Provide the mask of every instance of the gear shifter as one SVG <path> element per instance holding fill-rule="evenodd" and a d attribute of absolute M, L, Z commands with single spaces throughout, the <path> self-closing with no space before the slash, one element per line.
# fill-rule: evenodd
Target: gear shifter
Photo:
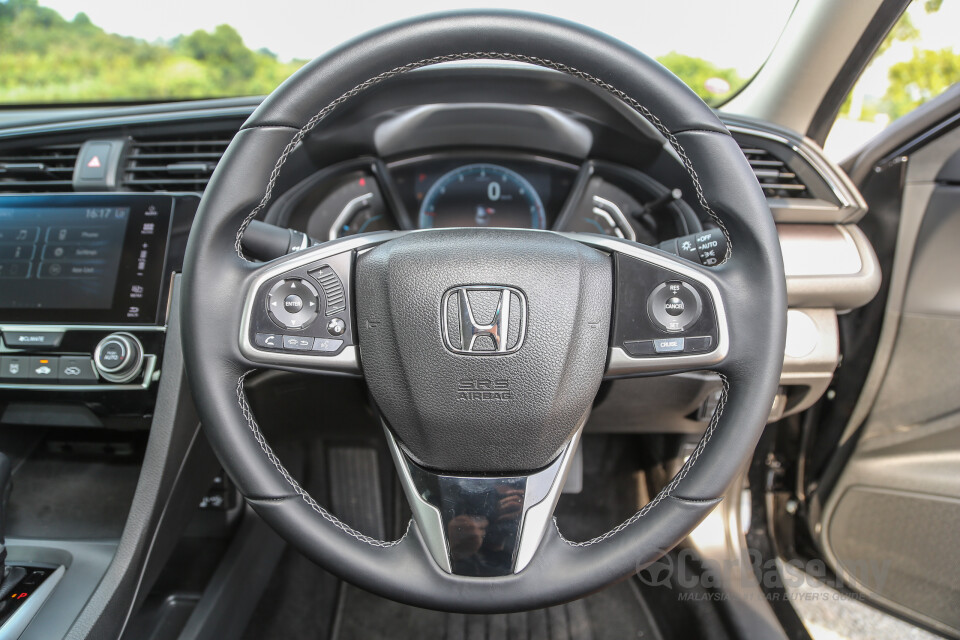
<path fill-rule="evenodd" d="M 0 577 L 0 602 L 3 602 L 16 585 L 22 580 L 26 573 L 24 567 L 13 567 L 5 565 L 7 554 L 5 536 L 6 513 L 11 486 L 10 482 L 11 474 L 11 463 L 9 458 L 0 451 Z"/>

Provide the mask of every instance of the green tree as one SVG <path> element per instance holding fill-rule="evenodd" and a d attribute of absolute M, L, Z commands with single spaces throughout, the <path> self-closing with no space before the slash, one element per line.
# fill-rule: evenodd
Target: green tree
<path fill-rule="evenodd" d="M 882 111 L 889 114 L 892 120 L 904 115 L 924 103 L 939 95 L 953 84 L 960 81 L 960 54 L 948 48 L 938 50 L 925 50 L 915 49 L 913 58 L 908 61 L 895 64 L 889 69 L 888 76 L 890 82 L 882 101 Z"/>
<path fill-rule="evenodd" d="M 959 55 L 949 48 L 936 51 L 914 47 L 913 58 L 908 61 L 895 64 L 888 70 L 888 87 L 882 99 L 865 101 L 858 115 L 860 120 L 872 120 L 879 114 L 885 114 L 892 120 L 898 118 L 940 94 L 948 87 L 960 80 L 960 74 L 957 69 Z M 874 56 L 874 61 L 884 54 L 894 42 L 918 42 L 921 38 L 920 32 L 914 24 L 909 11 L 905 11 L 883 40 Z M 941 8 L 942 0 L 923 0 L 922 6 L 925 13 L 930 14 L 936 13 Z M 849 116 L 856 87 L 846 98 L 840 110 L 840 116 Z"/>
<path fill-rule="evenodd" d="M 92 23 L 87 15 L 79 13 L 70 22 L 51 9 L 39 6 L 36 0 L 0 0 L 0 103 L 21 103 L 172 99 L 264 94 L 270 92 L 305 61 L 281 62 L 271 53 L 251 51 L 233 27 L 222 25 L 210 32 L 198 31 L 170 42 L 147 43 L 141 40 L 107 33 Z"/>
<path fill-rule="evenodd" d="M 685 82 L 702 99 L 709 104 L 718 104 L 731 95 L 743 85 L 744 81 L 734 69 L 728 68 L 722 68 L 704 59 L 683 54 L 674 51 L 657 58 L 658 61 Z M 717 91 L 713 90 L 715 85 L 720 88 L 724 88 L 724 82 L 726 90 Z M 715 79 L 724 81 L 718 83 Z"/>
<path fill-rule="evenodd" d="M 201 30 L 196 31 L 189 35 L 178 37 L 173 44 L 174 51 L 183 54 L 200 62 L 209 68 L 220 86 L 234 86 L 241 85 L 253 78 L 257 70 L 257 56 L 263 54 L 257 54 L 246 47 L 239 33 L 231 26 L 223 24 L 216 27 L 212 33 Z"/>

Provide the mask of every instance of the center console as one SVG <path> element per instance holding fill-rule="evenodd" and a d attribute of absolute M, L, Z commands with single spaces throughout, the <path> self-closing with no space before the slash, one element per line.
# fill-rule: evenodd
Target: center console
<path fill-rule="evenodd" d="M 176 273 L 181 271 L 187 236 L 200 200 L 196 194 L 110 193 L 0 195 L 0 449 L 9 456 L 15 469 L 6 510 L 0 494 L 0 513 L 6 512 L 7 595 L 0 580 L 0 638 L 42 639 L 66 637 L 68 629 L 85 624 L 81 612 L 119 602 L 115 593 L 134 594 L 136 583 L 117 586 L 113 580 L 143 580 L 147 557 L 167 558 L 158 541 L 176 540 L 193 511 L 167 514 L 166 503 L 196 505 L 215 472 L 215 458 L 205 450 L 183 377 L 175 309 Z M 130 541 L 127 555 L 116 553 L 122 534 Z M 110 598 L 95 598 L 98 588 L 112 594 Z"/>
<path fill-rule="evenodd" d="M 0 399 L 2 423 L 56 426 L 130 426 L 130 420 L 147 425 L 154 401 L 169 307 L 171 274 L 180 269 L 187 233 L 200 199 L 196 195 L 108 193 L 0 196 Z M 62 406 L 50 406 L 55 399 Z M 116 391 L 135 392 L 112 395 Z"/>

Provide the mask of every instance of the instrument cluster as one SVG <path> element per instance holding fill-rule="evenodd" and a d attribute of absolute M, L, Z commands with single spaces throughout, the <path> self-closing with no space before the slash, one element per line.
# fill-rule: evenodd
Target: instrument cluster
<path fill-rule="evenodd" d="M 374 231 L 458 227 L 492 227 L 568 231 L 609 235 L 651 245 L 701 230 L 702 225 L 679 189 L 667 187 L 649 176 L 629 167 L 593 160 L 579 165 L 541 156 L 485 152 L 432 154 L 385 162 L 375 160 L 353 163 L 328 173 L 302 193 L 298 203 L 292 207 L 287 224 L 321 241 Z"/>

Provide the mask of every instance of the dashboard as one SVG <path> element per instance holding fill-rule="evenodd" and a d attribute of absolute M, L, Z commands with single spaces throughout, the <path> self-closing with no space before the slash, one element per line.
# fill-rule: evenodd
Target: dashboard
<path fill-rule="evenodd" d="M 424 69 L 387 82 L 332 117 L 292 150 L 261 220 L 283 237 L 281 252 L 356 234 L 447 227 L 509 227 L 602 234 L 654 246 L 710 268 L 723 253 L 723 237 L 699 206 L 696 191 L 676 154 L 647 122 L 566 75 L 527 67 L 473 65 Z M 0 129 L 0 421 L 22 401 L 63 403 L 66 393 L 79 412 L 43 413 L 58 425 L 147 426 L 154 407 L 172 306 L 176 304 L 175 283 L 199 198 L 218 161 L 260 100 L 232 99 L 173 104 L 57 112 L 40 121 Z M 863 304 L 878 290 L 880 273 L 873 250 L 855 223 L 866 212 L 864 202 L 844 174 L 809 140 L 766 123 L 720 114 L 756 174 L 777 224 L 785 263 L 790 314 L 781 388 L 771 419 L 809 407 L 826 391 L 841 357 L 836 314 Z M 692 373 L 641 380 L 608 380 L 587 428 L 608 431 L 700 432 L 719 397 L 721 382 L 709 374 Z"/>

